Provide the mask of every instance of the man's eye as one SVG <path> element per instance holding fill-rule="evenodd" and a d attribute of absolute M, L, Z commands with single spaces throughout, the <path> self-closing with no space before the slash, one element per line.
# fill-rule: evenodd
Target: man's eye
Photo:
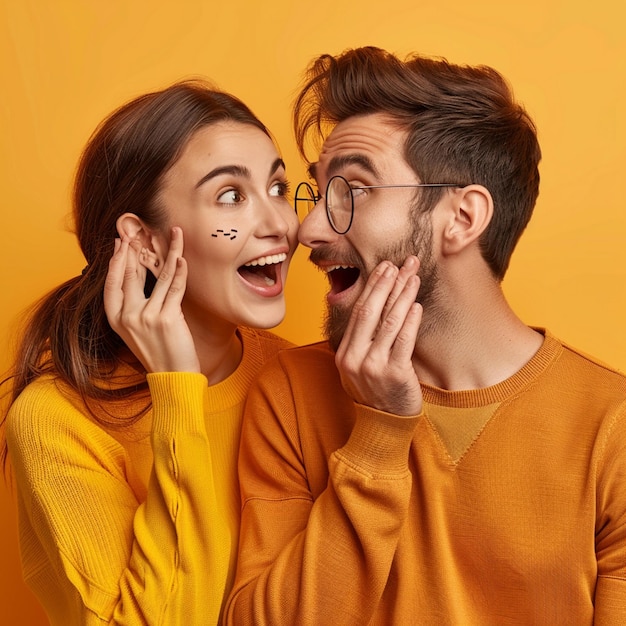
<path fill-rule="evenodd" d="M 353 202 L 363 202 L 367 194 L 367 189 L 361 187 L 355 186 L 357 187 L 350 186 Z"/>
<path fill-rule="evenodd" d="M 221 194 L 218 198 L 218 202 L 226 204 L 236 204 L 242 201 L 243 198 L 241 193 L 235 189 L 231 189 Z"/>
<path fill-rule="evenodd" d="M 270 188 L 269 193 L 271 196 L 282 197 L 286 196 L 288 194 L 290 187 L 288 182 L 284 181 L 280 181 L 273 184 Z"/>

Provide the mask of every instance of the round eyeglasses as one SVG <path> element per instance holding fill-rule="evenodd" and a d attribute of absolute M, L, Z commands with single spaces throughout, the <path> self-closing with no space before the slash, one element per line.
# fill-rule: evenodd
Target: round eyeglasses
<path fill-rule="evenodd" d="M 335 232 L 342 235 L 348 232 L 352 224 L 354 216 L 354 202 L 355 196 L 368 189 L 407 188 L 428 187 L 452 187 L 461 188 L 467 186 L 455 183 L 430 183 L 396 184 L 353 187 L 344 177 L 337 175 L 329 179 L 324 196 L 328 221 Z M 307 215 L 322 198 L 308 182 L 302 182 L 297 186 L 294 201 L 296 213 L 302 218 Z"/>

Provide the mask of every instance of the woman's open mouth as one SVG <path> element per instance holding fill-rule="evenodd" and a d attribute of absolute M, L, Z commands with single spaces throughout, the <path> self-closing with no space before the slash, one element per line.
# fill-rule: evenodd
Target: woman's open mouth
<path fill-rule="evenodd" d="M 237 271 L 243 280 L 258 293 L 267 297 L 277 295 L 282 292 L 282 276 L 281 272 L 282 264 L 287 258 L 287 253 L 280 253 L 257 258 L 239 267 Z"/>

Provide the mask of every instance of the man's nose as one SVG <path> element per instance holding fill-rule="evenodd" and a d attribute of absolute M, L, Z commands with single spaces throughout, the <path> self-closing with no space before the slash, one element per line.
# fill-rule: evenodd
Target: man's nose
<path fill-rule="evenodd" d="M 299 229 L 298 236 L 300 243 L 311 248 L 334 241 L 338 236 L 329 223 L 326 211 L 325 199 L 321 198 L 304 218 Z"/>

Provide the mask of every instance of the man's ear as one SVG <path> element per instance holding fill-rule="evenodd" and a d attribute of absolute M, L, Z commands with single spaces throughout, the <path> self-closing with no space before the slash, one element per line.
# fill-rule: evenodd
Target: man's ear
<path fill-rule="evenodd" d="M 167 250 L 166 243 L 151 229 L 147 227 L 141 219 L 136 214 L 128 212 L 121 215 L 116 222 L 116 228 L 119 236 L 128 238 L 135 247 L 146 252 L 139 256 L 140 262 L 148 269 L 158 277 L 160 270 L 163 266 Z"/>
<path fill-rule="evenodd" d="M 493 200 L 489 191 L 483 185 L 470 185 L 461 189 L 453 197 L 447 222 L 443 232 L 442 248 L 443 254 L 457 254 L 478 240 L 489 224 L 493 215 Z"/>

